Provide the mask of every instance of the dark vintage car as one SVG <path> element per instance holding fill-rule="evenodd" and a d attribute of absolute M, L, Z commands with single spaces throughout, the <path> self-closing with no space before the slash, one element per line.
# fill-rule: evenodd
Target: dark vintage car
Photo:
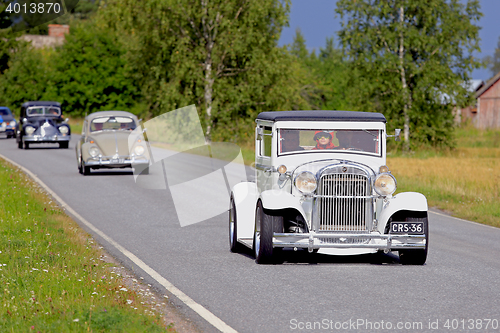
<path fill-rule="evenodd" d="M 6 136 L 7 138 L 16 137 L 16 130 L 15 132 L 16 125 L 16 121 L 9 108 L 7 107 L 0 106 L 0 135 Z"/>
<path fill-rule="evenodd" d="M 77 163 L 79 172 L 84 175 L 89 175 L 93 169 L 132 168 L 139 174 L 147 174 L 149 171 L 149 153 L 145 142 L 141 138 L 136 138 L 131 141 L 131 135 L 136 128 L 140 128 L 139 120 L 134 114 L 124 111 L 99 111 L 87 115 L 84 121 L 82 131 L 82 135 L 80 140 L 75 147 Z"/>
<path fill-rule="evenodd" d="M 70 127 L 62 117 L 61 105 L 57 102 L 49 101 L 31 101 L 22 104 L 19 122 L 17 125 L 17 136 L 16 140 L 20 149 L 24 148 L 28 149 L 32 143 L 59 143 L 59 148 L 68 148 L 71 135 Z"/>

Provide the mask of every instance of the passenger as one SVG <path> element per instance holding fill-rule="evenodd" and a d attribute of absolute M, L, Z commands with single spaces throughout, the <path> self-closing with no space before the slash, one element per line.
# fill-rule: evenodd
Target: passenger
<path fill-rule="evenodd" d="M 336 147 L 333 143 L 332 140 L 332 134 L 326 131 L 316 131 L 314 137 L 314 139 L 317 143 L 313 150 L 315 150 L 332 149 Z"/>
<path fill-rule="evenodd" d="M 299 131 L 297 130 L 282 130 L 280 131 L 282 142 L 282 152 L 302 151 L 305 149 L 304 148 L 300 146 L 300 140 Z"/>
<path fill-rule="evenodd" d="M 359 148 L 360 144 L 359 140 L 359 136 L 358 134 L 355 136 L 353 131 L 347 130 L 340 130 L 336 132 L 336 135 L 339 141 L 339 148 L 346 150 L 344 149 L 360 150 Z"/>
<path fill-rule="evenodd" d="M 94 128 L 94 131 L 101 131 L 103 129 L 103 125 L 102 123 L 98 123 L 94 122 L 93 124 Z"/>

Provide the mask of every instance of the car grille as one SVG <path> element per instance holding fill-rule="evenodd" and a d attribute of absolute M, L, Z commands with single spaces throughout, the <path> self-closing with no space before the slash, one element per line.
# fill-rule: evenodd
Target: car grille
<path fill-rule="evenodd" d="M 354 232 L 368 232 L 367 220 L 371 211 L 371 198 L 367 198 L 370 194 L 371 189 L 369 179 L 365 174 L 343 173 L 329 173 L 321 176 L 320 178 L 318 190 L 319 231 Z"/>

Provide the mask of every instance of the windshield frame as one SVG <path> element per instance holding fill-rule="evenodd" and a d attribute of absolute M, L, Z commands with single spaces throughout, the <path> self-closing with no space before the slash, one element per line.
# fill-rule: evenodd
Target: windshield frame
<path fill-rule="evenodd" d="M 101 132 L 116 131 L 131 131 L 137 128 L 137 124 L 134 118 L 128 116 L 116 115 L 104 115 L 94 118 L 89 121 L 88 127 L 89 129 L 89 133 Z M 104 124 L 109 123 L 119 123 L 121 128 L 105 128 Z M 130 122 L 122 122 L 116 121 L 118 118 L 125 118 L 130 120 Z M 124 124 L 129 124 L 129 123 L 133 125 L 124 128 L 120 125 Z M 95 125 L 102 124 L 102 128 L 98 129 Z M 115 122 L 109 122 L 113 118 Z"/>
<path fill-rule="evenodd" d="M 329 153 L 336 154 L 358 154 L 376 157 L 382 157 L 384 148 L 383 144 L 385 140 L 385 124 L 380 123 L 367 123 L 327 122 L 323 123 L 319 122 L 314 124 L 310 123 L 287 122 L 286 127 L 284 123 L 276 127 L 277 143 L 276 151 L 278 156 L 285 156 L 301 154 Z M 286 151 L 283 145 L 284 135 L 284 131 L 295 131 L 300 131 L 300 149 L 294 149 Z M 361 134 L 356 138 L 359 140 L 357 150 L 354 144 L 347 148 L 339 143 L 337 136 L 337 132 L 344 132 L 348 131 L 354 134 Z M 330 132 L 331 141 L 334 147 L 320 149 L 316 147 L 318 141 L 313 140 L 315 132 Z M 373 149 L 366 147 L 371 147 L 370 136 L 379 144 L 373 145 Z"/>
<path fill-rule="evenodd" d="M 28 117 L 47 116 L 60 117 L 62 114 L 61 108 L 57 106 L 47 106 L 44 105 L 40 106 L 31 106 L 27 108 L 26 109 L 26 116 Z M 29 112 L 35 109 L 42 109 L 42 113 L 38 113 L 32 114 Z M 57 114 L 52 113 L 48 110 L 52 110 L 57 111 Z"/>

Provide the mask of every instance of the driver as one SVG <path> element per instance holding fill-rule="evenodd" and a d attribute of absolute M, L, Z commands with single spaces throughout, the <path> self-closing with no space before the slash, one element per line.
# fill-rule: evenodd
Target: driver
<path fill-rule="evenodd" d="M 332 149 L 336 147 L 333 143 L 332 140 L 332 135 L 330 132 L 324 131 L 316 131 L 314 137 L 314 139 L 317 143 L 313 150 Z"/>

